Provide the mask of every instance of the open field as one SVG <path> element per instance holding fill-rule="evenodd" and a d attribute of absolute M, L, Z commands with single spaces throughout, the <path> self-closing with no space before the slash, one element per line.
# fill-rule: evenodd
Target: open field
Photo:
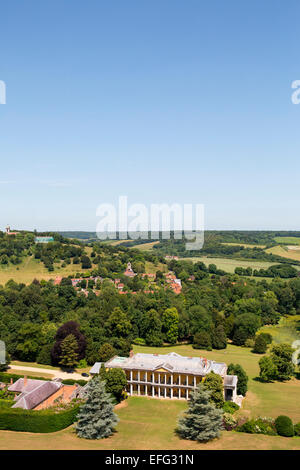
<path fill-rule="evenodd" d="M 159 263 L 156 266 L 154 263 L 147 261 L 145 263 L 145 272 L 150 274 L 154 274 L 159 270 L 163 272 L 166 272 L 167 269 L 165 264 Z"/>
<path fill-rule="evenodd" d="M 253 269 L 265 269 L 277 263 L 248 260 L 250 261 L 244 260 L 239 260 L 224 258 L 197 257 L 191 258 L 181 258 L 181 260 L 189 260 L 195 263 L 199 261 L 203 262 L 207 266 L 210 264 L 215 264 L 218 268 L 230 273 L 234 273 L 235 268 L 238 267 L 246 268 L 250 267 Z"/>
<path fill-rule="evenodd" d="M 274 237 L 274 239 L 278 244 L 295 245 L 300 245 L 300 237 Z"/>
<path fill-rule="evenodd" d="M 153 348 L 155 347 L 134 346 L 134 352 L 156 353 L 163 354 L 173 351 L 184 356 L 199 356 L 214 360 L 218 362 L 224 362 L 228 365 L 231 363 L 240 364 L 245 370 L 249 378 L 247 396 L 243 401 L 242 412 L 249 416 L 267 416 L 276 417 L 280 414 L 287 414 L 296 422 L 300 421 L 300 410 L 298 397 L 300 393 L 300 380 L 293 379 L 284 383 L 279 382 L 269 383 L 262 383 L 254 379 L 259 376 L 259 367 L 258 362 L 262 355 L 252 353 L 250 348 L 240 347 L 228 344 L 227 349 L 221 350 L 206 351 L 193 349 L 191 345 L 184 345 L 169 347 Z"/>
<path fill-rule="evenodd" d="M 285 318 L 281 318 L 277 325 L 266 325 L 261 328 L 258 332 L 263 332 L 271 334 L 273 339 L 273 343 L 287 343 L 292 344 L 296 340 L 300 340 L 300 315 L 294 315 Z"/>
<path fill-rule="evenodd" d="M 32 257 L 28 257 L 21 265 L 15 266 L 10 265 L 7 267 L 0 266 L 0 284 L 4 285 L 7 282 L 11 279 L 18 283 L 24 283 L 26 284 L 30 283 L 35 279 L 42 280 L 42 279 L 46 280 L 55 279 L 55 277 L 59 275 L 63 276 L 74 275 L 76 272 L 81 271 L 81 265 L 74 265 L 72 264 L 68 265 L 64 268 L 59 268 L 56 266 L 54 271 L 50 272 L 45 268 L 44 264 L 40 262 Z"/>
<path fill-rule="evenodd" d="M 76 436 L 73 426 L 57 433 L 43 434 L 26 433 L 7 431 L 0 431 L 0 449 L 4 450 L 19 449 L 64 449 L 69 450 L 82 449 L 141 450 L 145 449 L 156 450 L 164 449 L 185 450 L 234 449 L 291 449 L 300 449 L 300 438 L 287 438 L 275 436 L 252 435 L 241 433 L 223 431 L 221 438 L 205 444 L 181 439 L 174 432 L 178 417 L 186 408 L 186 401 L 169 401 L 139 397 L 131 397 L 116 410 L 120 420 L 117 426 L 117 431 L 112 437 L 98 441 L 81 439 Z"/>
<path fill-rule="evenodd" d="M 266 253 L 271 253 L 275 255 L 282 256 L 280 257 L 291 259 L 296 261 L 300 261 L 300 252 L 299 248 L 297 249 L 286 248 L 283 247 L 278 245 L 279 246 L 272 247 L 266 250 L 265 249 Z"/>
<path fill-rule="evenodd" d="M 265 245 L 253 244 L 239 243 L 235 242 L 237 243 L 222 242 L 221 244 L 223 245 L 232 246 L 242 246 L 246 248 L 260 248 L 264 249 L 265 247 Z"/>
<path fill-rule="evenodd" d="M 158 241 L 148 242 L 141 244 L 134 245 L 132 248 L 137 249 L 144 251 L 148 251 L 152 250 L 153 246 L 160 243 L 159 240 Z"/>

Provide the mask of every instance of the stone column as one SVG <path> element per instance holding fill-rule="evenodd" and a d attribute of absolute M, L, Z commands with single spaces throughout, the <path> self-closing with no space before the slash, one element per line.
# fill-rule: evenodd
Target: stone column
<path fill-rule="evenodd" d="M 140 371 L 138 371 L 137 374 L 137 379 L 139 383 L 140 381 Z"/>
<path fill-rule="evenodd" d="M 171 386 L 170 393 L 170 398 L 173 399 L 173 389 Z"/>
<path fill-rule="evenodd" d="M 178 380 L 178 384 L 181 385 L 181 376 L 179 373 Z"/>
<path fill-rule="evenodd" d="M 164 398 L 167 398 L 167 389 L 165 386 L 164 393 Z"/>
<path fill-rule="evenodd" d="M 158 386 L 158 398 L 160 398 L 160 386 Z"/>
<path fill-rule="evenodd" d="M 158 373 L 158 382 L 160 385 L 161 381 L 161 375 L 162 374 Z"/>
<path fill-rule="evenodd" d="M 130 395 L 133 395 L 133 386 L 134 385 L 130 384 Z"/>
<path fill-rule="evenodd" d="M 145 385 L 145 396 L 148 396 L 148 387 L 149 386 Z"/>
<path fill-rule="evenodd" d="M 196 376 L 194 376 L 194 387 L 196 387 Z"/>
<path fill-rule="evenodd" d="M 138 395 L 140 395 L 140 384 L 138 384 Z"/>
<path fill-rule="evenodd" d="M 155 389 L 153 385 L 152 387 L 152 397 L 156 396 L 155 395 Z"/>
<path fill-rule="evenodd" d="M 189 397 L 189 391 L 187 388 L 186 393 L 186 399 L 190 398 Z"/>
<path fill-rule="evenodd" d="M 130 381 L 134 380 L 133 379 L 133 373 L 131 369 L 130 374 Z"/>
<path fill-rule="evenodd" d="M 179 387 L 178 392 L 178 397 L 180 400 L 181 396 L 181 390 Z"/>

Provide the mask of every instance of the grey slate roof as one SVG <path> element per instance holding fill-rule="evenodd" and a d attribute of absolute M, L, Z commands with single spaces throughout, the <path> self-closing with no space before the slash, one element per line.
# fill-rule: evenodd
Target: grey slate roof
<path fill-rule="evenodd" d="M 33 409 L 49 397 L 64 385 L 60 382 L 56 381 L 46 381 L 30 379 L 27 380 L 27 384 L 24 388 L 24 379 L 17 379 L 19 380 L 9 387 L 8 390 L 22 393 L 16 397 L 16 403 L 11 407 L 14 408 Z"/>
<path fill-rule="evenodd" d="M 174 352 L 165 355 L 161 354 L 150 354 L 138 353 L 129 358 L 127 358 L 116 356 L 108 361 L 105 365 L 106 367 L 119 368 L 130 370 L 146 370 L 154 371 L 157 369 L 163 368 L 173 373 L 178 373 L 200 375 L 205 375 L 212 371 L 222 376 L 226 374 L 227 366 L 225 363 L 217 363 L 217 362 L 198 357 L 184 357 Z"/>
<path fill-rule="evenodd" d="M 105 364 L 102 362 L 96 362 L 92 367 L 89 372 L 91 374 L 99 374 L 100 370 L 102 364 Z"/>

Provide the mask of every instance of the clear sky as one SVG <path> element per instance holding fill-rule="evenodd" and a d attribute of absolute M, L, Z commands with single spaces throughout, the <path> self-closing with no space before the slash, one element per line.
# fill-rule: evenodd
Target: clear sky
<path fill-rule="evenodd" d="M 205 224 L 208 229 L 300 229 L 299 154 L 300 106 L 291 103 L 291 82 L 300 78 L 299 42 L 300 36 L 300 0 L 84 0 L 15 0 L 0 3 L 0 77 L 7 85 L 7 105 L 0 105 L 0 150 L 1 162 L 0 191 L 1 201 L 0 220 L 1 230 L 8 224 L 17 229 L 58 230 L 95 230 L 97 222 L 96 209 L 100 203 L 116 203 L 119 195 L 127 195 L 130 203 L 205 203 Z"/>

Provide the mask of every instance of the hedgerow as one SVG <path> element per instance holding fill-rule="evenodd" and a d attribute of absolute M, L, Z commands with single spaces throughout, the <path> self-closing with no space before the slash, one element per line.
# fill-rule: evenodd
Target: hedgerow
<path fill-rule="evenodd" d="M 26 410 L 19 408 L 2 408 L 0 405 L 0 430 L 6 430 L 37 433 L 49 433 L 58 431 L 67 427 L 74 423 L 79 409 L 79 405 L 76 405 L 68 409 L 59 412 L 48 409 L 49 410 Z"/>

